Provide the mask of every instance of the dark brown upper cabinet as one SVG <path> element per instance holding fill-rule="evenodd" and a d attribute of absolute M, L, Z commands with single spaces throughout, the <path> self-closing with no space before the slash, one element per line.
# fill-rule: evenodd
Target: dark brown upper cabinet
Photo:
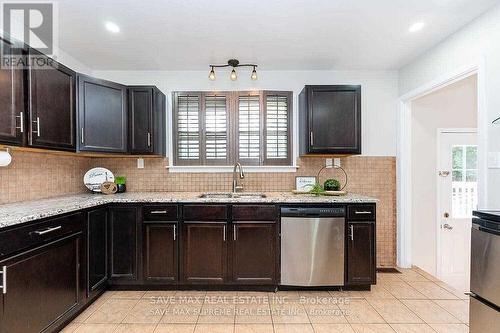
<path fill-rule="evenodd" d="M 0 143 L 16 145 L 22 145 L 24 142 L 26 129 L 25 124 L 25 110 L 23 88 L 24 81 L 23 76 L 23 70 L 15 67 L 7 68 L 4 65 L 0 70 Z M 6 58 L 16 56 L 20 54 L 11 42 L 7 40 L 0 38 L 1 48 L 2 52 L 0 56 L 3 65 L 5 57 Z"/>
<path fill-rule="evenodd" d="M 40 68 L 34 67 L 30 67 L 28 74 L 29 132 L 28 140 L 29 146 L 43 148 L 74 151 L 76 148 L 75 122 L 76 97 L 75 88 L 76 76 L 75 72 L 52 59 L 30 48 L 29 53 L 30 57 L 41 57 L 45 58 L 48 65 Z"/>
<path fill-rule="evenodd" d="M 128 151 L 127 134 L 128 121 L 127 120 L 127 89 L 124 85 L 79 74 L 78 81 L 78 151 L 85 151 L 119 153 L 124 153 Z"/>
<path fill-rule="evenodd" d="M 131 154 L 144 154 L 165 155 L 165 95 L 154 86 L 128 86 L 128 93 L 129 135 L 129 146 Z"/>
<path fill-rule="evenodd" d="M 299 96 L 299 131 L 300 155 L 340 155 L 361 154 L 361 86 L 355 85 L 329 85 L 323 86 L 311 85 L 304 88 Z"/>

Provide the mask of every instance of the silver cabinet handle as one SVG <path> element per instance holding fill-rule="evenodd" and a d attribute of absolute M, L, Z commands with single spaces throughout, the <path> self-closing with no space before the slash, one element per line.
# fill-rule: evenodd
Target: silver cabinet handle
<path fill-rule="evenodd" d="M 7 266 L 3 266 L 2 269 L 1 274 L 2 272 L 2 286 L 0 286 L 0 289 L 2 289 L 2 293 L 5 294 L 7 293 Z"/>
<path fill-rule="evenodd" d="M 314 138 L 312 130 L 310 133 L 310 145 L 313 146 L 314 144 Z"/>
<path fill-rule="evenodd" d="M 147 144 L 149 148 L 151 145 L 151 135 L 148 131 L 147 136 Z"/>
<path fill-rule="evenodd" d="M 36 231 L 33 233 L 36 233 L 38 235 L 42 235 L 58 230 L 62 228 L 62 226 L 56 226 L 58 227 L 49 228 L 45 230 L 41 231 Z"/>
<path fill-rule="evenodd" d="M 233 229 L 233 240 L 235 241 L 237 240 L 236 227 L 234 224 Z"/>
<path fill-rule="evenodd" d="M 226 239 L 226 225 L 224 225 L 223 228 L 223 240 L 225 243 Z"/>
<path fill-rule="evenodd" d="M 36 125 L 37 129 L 36 132 L 33 133 L 36 133 L 39 138 L 41 134 L 40 129 L 41 125 L 40 124 L 40 119 L 38 116 L 35 121 L 32 122 L 38 124 Z"/>
<path fill-rule="evenodd" d="M 20 119 L 20 125 L 18 128 L 16 125 L 16 129 L 19 129 L 21 134 L 22 133 L 24 132 L 24 119 L 23 112 L 20 112 L 18 116 L 15 117 Z"/>
<path fill-rule="evenodd" d="M 149 213 L 154 214 L 166 214 L 167 212 L 167 210 L 154 210 L 156 211 L 152 211 Z"/>
<path fill-rule="evenodd" d="M 173 228 L 173 239 L 175 242 L 176 238 L 176 225 L 174 225 Z"/>
<path fill-rule="evenodd" d="M 355 214 L 364 215 L 368 214 L 372 214 L 372 212 L 370 211 L 355 211 Z"/>
<path fill-rule="evenodd" d="M 84 129 L 82 126 L 81 131 L 81 143 L 84 144 Z"/>
<path fill-rule="evenodd" d="M 349 228 L 350 230 L 350 237 L 351 241 L 354 241 L 354 226 L 352 225 L 351 224 Z"/>

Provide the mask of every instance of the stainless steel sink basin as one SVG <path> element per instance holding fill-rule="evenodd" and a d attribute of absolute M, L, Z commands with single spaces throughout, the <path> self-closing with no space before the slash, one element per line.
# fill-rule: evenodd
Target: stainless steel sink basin
<path fill-rule="evenodd" d="M 239 193 L 223 192 L 220 192 L 216 193 L 204 193 L 199 196 L 201 198 L 225 199 L 234 198 L 239 198 L 256 199 L 265 198 L 266 196 L 265 194 L 261 193 Z"/>

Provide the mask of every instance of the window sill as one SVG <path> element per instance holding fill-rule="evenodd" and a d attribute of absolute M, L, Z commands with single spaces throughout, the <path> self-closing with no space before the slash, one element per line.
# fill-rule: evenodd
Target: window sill
<path fill-rule="evenodd" d="M 169 172 L 176 173 L 232 173 L 234 168 L 233 166 L 166 166 Z M 243 166 L 244 172 L 253 173 L 285 173 L 296 172 L 298 168 L 297 166 Z"/>

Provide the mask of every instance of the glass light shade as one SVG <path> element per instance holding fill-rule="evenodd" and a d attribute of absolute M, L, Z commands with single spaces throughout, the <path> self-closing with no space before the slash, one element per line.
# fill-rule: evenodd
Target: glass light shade
<path fill-rule="evenodd" d="M 208 76 L 211 81 L 214 81 L 216 78 L 215 72 L 213 68 L 212 68 L 209 74 L 209 76 Z"/>
<path fill-rule="evenodd" d="M 255 68 L 254 68 L 251 75 L 251 79 L 254 80 L 254 81 L 258 79 L 257 73 Z"/>
<path fill-rule="evenodd" d="M 237 80 L 237 74 L 234 68 L 231 72 L 230 77 L 231 80 L 233 81 Z"/>

